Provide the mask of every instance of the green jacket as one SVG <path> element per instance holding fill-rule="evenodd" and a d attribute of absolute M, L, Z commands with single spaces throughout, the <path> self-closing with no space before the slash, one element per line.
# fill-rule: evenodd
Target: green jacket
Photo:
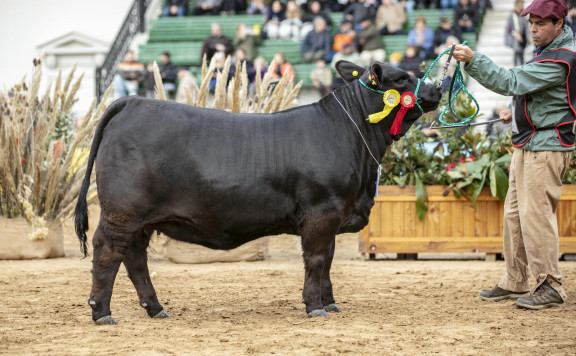
<path fill-rule="evenodd" d="M 570 109 L 566 89 L 566 81 L 569 70 L 565 64 L 549 62 L 530 63 L 507 70 L 497 65 L 487 57 L 479 52 L 475 52 L 471 61 L 465 65 L 466 72 L 485 87 L 499 94 L 508 96 L 517 95 L 526 95 L 526 103 L 528 114 L 535 127 L 553 127 L 557 125 Z M 571 151 L 575 147 L 566 147 L 561 144 L 555 130 L 542 130 L 536 132 L 532 138 L 521 149 L 532 151 Z M 542 53 L 558 48 L 565 48 L 572 51 L 576 51 L 572 30 L 564 24 L 564 32 L 557 37 L 544 49 Z"/>

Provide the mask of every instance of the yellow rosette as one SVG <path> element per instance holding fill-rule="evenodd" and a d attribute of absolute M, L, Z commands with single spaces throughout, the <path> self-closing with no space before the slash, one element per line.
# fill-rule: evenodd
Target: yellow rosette
<path fill-rule="evenodd" d="M 380 112 L 369 115 L 368 119 L 370 123 L 377 123 L 390 114 L 393 108 L 397 106 L 400 102 L 400 96 L 399 92 L 393 89 L 390 89 L 383 94 L 384 109 Z"/>

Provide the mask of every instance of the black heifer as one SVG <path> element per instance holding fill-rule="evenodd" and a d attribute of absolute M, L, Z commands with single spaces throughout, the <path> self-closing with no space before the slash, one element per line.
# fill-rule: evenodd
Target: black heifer
<path fill-rule="evenodd" d="M 75 226 L 85 254 L 88 228 L 86 198 L 92 167 L 95 160 L 101 217 L 93 238 L 93 283 L 89 301 L 94 322 L 101 324 L 115 324 L 110 308 L 112 289 L 120 264 L 124 264 L 137 292 L 141 305 L 151 317 L 169 317 L 158 300 L 149 275 L 146 252 L 152 232 L 159 231 L 172 238 L 216 249 L 231 249 L 263 236 L 286 233 L 301 235 L 305 273 L 303 298 L 308 316 L 328 316 L 328 312 L 337 312 L 330 277 L 336 234 L 359 231 L 367 224 L 370 211 L 374 203 L 378 165 L 388 145 L 402 136 L 422 113 L 417 106 L 407 110 L 398 135 L 388 133 L 400 106 L 396 106 L 387 117 L 375 125 L 366 120 L 369 115 L 383 110 L 383 91 L 394 89 L 400 93 L 415 92 L 418 85 L 417 99 L 422 111 L 433 111 L 439 104 L 440 92 L 392 66 L 374 62 L 366 69 L 344 61 L 337 63 L 337 71 L 349 84 L 313 104 L 271 114 L 239 114 L 135 97 L 121 98 L 109 107 L 97 127 L 88 162 L 88 167 L 75 212 Z"/>

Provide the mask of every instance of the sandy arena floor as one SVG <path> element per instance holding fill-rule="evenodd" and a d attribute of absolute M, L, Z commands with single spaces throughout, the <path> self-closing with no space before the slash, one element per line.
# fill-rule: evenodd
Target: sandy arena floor
<path fill-rule="evenodd" d="M 96 326 L 92 322 L 87 301 L 90 288 L 91 260 L 76 257 L 48 260 L 22 261 L 0 261 L 0 354 L 93 355 L 361 355 L 421 354 L 483 355 L 576 355 L 576 262 L 560 262 L 567 292 L 572 297 L 564 308 L 535 311 L 518 310 L 510 300 L 497 303 L 482 302 L 476 295 L 480 289 L 493 286 L 504 269 L 504 262 L 464 261 L 363 261 L 357 252 L 357 239 L 347 236 L 338 238 L 337 251 L 332 273 L 336 300 L 343 311 L 328 318 L 307 318 L 301 299 L 304 269 L 293 239 L 271 238 L 271 258 L 263 262 L 180 265 L 161 260 L 151 261 L 150 268 L 156 275 L 153 280 L 161 302 L 172 317 L 164 320 L 150 319 L 138 304 L 134 289 L 122 268 L 116 282 L 112 303 L 113 316 L 120 324 L 116 326 Z"/>

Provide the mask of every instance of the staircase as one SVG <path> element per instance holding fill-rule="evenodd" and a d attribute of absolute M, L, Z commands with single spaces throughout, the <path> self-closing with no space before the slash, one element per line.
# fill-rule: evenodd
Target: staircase
<path fill-rule="evenodd" d="M 479 35 L 476 50 L 486 55 L 498 65 L 507 68 L 513 68 L 513 53 L 512 49 L 504 45 L 505 30 L 507 19 L 514 6 L 514 0 L 493 0 L 493 9 L 487 11 L 484 17 L 481 31 Z M 468 89 L 477 99 L 480 107 L 480 111 L 483 115 L 478 121 L 483 121 L 489 119 L 492 115 L 493 108 L 503 105 L 508 105 L 511 99 L 511 96 L 503 96 L 495 93 L 485 88 L 472 78 L 468 79 Z M 531 47 L 526 50 L 526 59 L 530 58 Z"/>

